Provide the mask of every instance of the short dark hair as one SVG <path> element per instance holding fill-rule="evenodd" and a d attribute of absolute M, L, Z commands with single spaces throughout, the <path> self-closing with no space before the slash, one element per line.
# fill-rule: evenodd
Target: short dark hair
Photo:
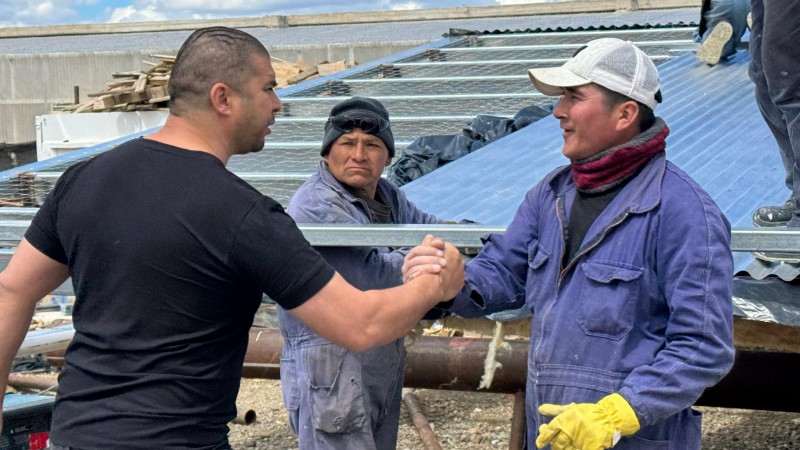
<path fill-rule="evenodd" d="M 639 108 L 638 122 L 640 132 L 644 131 L 652 127 L 655 122 L 655 115 L 653 109 L 648 106 L 629 97 L 600 85 L 597 86 L 603 94 L 604 102 L 606 106 L 609 110 L 619 104 L 629 101 L 634 101 L 638 104 Z M 658 102 L 662 101 L 660 89 L 656 94 L 656 98 Z"/>
<path fill-rule="evenodd" d="M 188 107 L 203 107 L 211 87 L 220 81 L 238 92 L 242 89 L 252 73 L 252 63 L 251 59 L 253 55 L 262 55 L 269 58 L 269 53 L 261 42 L 251 35 L 240 30 L 224 27 L 210 27 L 196 30 L 189 36 L 180 49 L 175 60 L 168 85 L 168 92 L 170 96 L 170 113 L 177 115 L 186 112 Z"/>

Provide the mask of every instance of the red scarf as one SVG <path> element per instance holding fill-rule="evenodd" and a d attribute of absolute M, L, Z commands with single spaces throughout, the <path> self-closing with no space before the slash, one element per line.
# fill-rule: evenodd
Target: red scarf
<path fill-rule="evenodd" d="M 656 117 L 656 122 L 647 130 L 641 133 L 628 142 L 583 159 L 572 162 L 571 169 L 573 180 L 580 191 L 588 193 L 598 193 L 603 192 L 621 183 L 636 173 L 636 171 L 654 156 L 665 150 L 666 144 L 665 140 L 669 133 L 669 129 L 662 119 Z"/>

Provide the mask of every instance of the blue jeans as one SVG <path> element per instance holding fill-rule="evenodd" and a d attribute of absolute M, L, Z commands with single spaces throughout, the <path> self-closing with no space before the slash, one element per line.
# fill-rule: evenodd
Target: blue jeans
<path fill-rule="evenodd" d="M 733 33 L 731 37 L 724 47 L 721 56 L 724 59 L 733 56 L 737 50 L 737 46 L 745 32 L 747 27 L 747 15 L 750 11 L 750 0 L 704 0 L 701 12 L 701 19 L 699 27 L 693 34 L 693 40 L 698 43 L 705 41 L 715 26 L 718 22 L 726 21 L 730 23 L 733 29 Z"/>
<path fill-rule="evenodd" d="M 800 226 L 800 142 L 800 44 L 800 1 L 777 1 L 752 0 L 752 25 L 750 43 L 751 63 L 749 69 L 749 75 L 755 86 L 756 101 L 764 119 L 776 139 L 786 173 L 785 184 L 792 192 L 795 203 L 795 212 L 789 226 Z"/>

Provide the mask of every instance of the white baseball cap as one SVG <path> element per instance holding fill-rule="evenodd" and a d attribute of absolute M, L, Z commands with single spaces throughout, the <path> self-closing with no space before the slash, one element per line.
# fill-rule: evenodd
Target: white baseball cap
<path fill-rule="evenodd" d="M 601 38 L 589 42 L 561 67 L 529 69 L 528 74 L 536 89 L 545 95 L 557 96 L 562 94 L 561 88 L 578 86 L 594 83 L 638 101 L 652 109 L 661 101 L 659 93 L 660 87 L 658 71 L 650 58 L 631 42 L 613 38 Z"/>

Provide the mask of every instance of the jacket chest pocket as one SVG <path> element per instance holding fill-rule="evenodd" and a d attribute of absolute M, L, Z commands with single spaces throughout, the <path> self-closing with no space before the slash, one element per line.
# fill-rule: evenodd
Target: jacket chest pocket
<path fill-rule="evenodd" d="M 534 241 L 528 248 L 528 261 L 527 276 L 525 290 L 527 301 L 529 302 L 533 300 L 540 299 L 547 295 L 546 289 L 550 286 L 546 278 L 547 264 L 550 259 L 550 253 L 545 249 L 539 245 L 538 241 Z M 533 310 L 535 305 L 527 305 Z"/>
<path fill-rule="evenodd" d="M 636 302 L 640 291 L 641 279 L 643 271 L 637 268 L 623 267 L 601 262 L 589 261 L 580 265 L 583 273 L 579 294 L 576 298 L 578 305 L 577 323 L 586 335 L 601 337 L 616 340 L 623 338 L 632 328 L 635 316 Z"/>

